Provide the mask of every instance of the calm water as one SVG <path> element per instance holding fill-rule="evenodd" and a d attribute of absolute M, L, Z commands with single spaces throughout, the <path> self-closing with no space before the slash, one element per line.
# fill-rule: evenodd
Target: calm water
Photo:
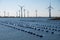
<path fill-rule="evenodd" d="M 0 40 L 60 40 L 60 20 L 49 20 L 49 18 L 0 18 Z"/>

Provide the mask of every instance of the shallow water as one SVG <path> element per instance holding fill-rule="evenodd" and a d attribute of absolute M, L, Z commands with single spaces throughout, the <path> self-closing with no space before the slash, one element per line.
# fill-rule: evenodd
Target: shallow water
<path fill-rule="evenodd" d="M 0 18 L 0 40 L 60 40 L 60 20 L 49 20 L 49 18 Z M 31 33 L 30 34 L 30 32 L 31 32 Z M 38 36 L 37 37 L 37 35 L 38 35 Z M 41 38 L 41 36 L 42 36 L 42 37 Z"/>

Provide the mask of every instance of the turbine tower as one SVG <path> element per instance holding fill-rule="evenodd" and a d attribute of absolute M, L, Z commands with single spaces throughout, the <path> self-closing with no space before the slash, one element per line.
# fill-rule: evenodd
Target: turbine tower
<path fill-rule="evenodd" d="M 16 12 L 16 17 L 18 17 L 18 12 Z"/>
<path fill-rule="evenodd" d="M 9 11 L 8 13 L 8 18 L 9 16 Z"/>
<path fill-rule="evenodd" d="M 0 12 L 1 14 L 1 10 Z M 0 16 L 1 16 L 1 15 L 0 14 Z"/>
<path fill-rule="evenodd" d="M 20 9 L 19 11 L 19 18 L 20 16 Z"/>
<path fill-rule="evenodd" d="M 22 10 L 24 6 L 17 5 L 21 8 L 21 17 L 23 17 L 23 15 Z"/>
<path fill-rule="evenodd" d="M 6 11 L 4 11 L 4 16 L 5 18 Z"/>
<path fill-rule="evenodd" d="M 27 17 L 29 17 L 29 11 L 27 11 Z"/>
<path fill-rule="evenodd" d="M 49 18 L 51 18 L 51 11 L 52 7 L 51 4 L 51 0 L 50 1 L 50 3 L 48 8 L 49 10 Z"/>
<path fill-rule="evenodd" d="M 26 10 L 24 8 L 24 18 L 25 16 L 25 12 Z"/>
<path fill-rule="evenodd" d="M 36 14 L 36 18 L 37 16 L 37 10 L 35 10 Z"/>

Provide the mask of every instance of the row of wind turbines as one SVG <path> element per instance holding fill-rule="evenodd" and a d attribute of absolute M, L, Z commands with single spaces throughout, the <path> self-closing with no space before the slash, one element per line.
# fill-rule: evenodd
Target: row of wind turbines
<path fill-rule="evenodd" d="M 26 17 L 26 12 L 25 14 L 26 9 L 23 9 L 24 7 L 25 6 L 17 5 L 21 8 L 20 9 L 17 14 L 17 11 L 16 13 L 16 17 Z M 51 0 L 50 1 L 50 3 L 48 9 L 49 9 L 48 13 L 49 11 L 49 18 L 51 18 L 51 11 L 52 7 L 51 4 Z M 38 17 L 38 11 L 36 9 L 35 12 L 36 16 L 34 17 Z M 29 11 L 27 11 L 27 17 L 31 17 L 29 15 Z M 6 17 L 6 11 L 4 11 L 4 17 Z M 9 13 L 8 11 L 7 17 L 9 17 Z M 21 11 L 23 10 L 25 11 Z M 24 14 L 22 13 L 24 12 Z"/>
<path fill-rule="evenodd" d="M 19 18 L 26 17 L 32 17 L 29 15 L 29 11 L 24 8 L 24 6 L 18 5 L 19 9 L 20 8 L 18 11 L 17 13 L 16 11 L 16 16 L 10 16 L 10 13 L 6 11 L 3 11 L 3 17 L 21 17 Z M 34 17 L 38 17 L 37 12 L 37 10 L 35 10 L 35 11 L 36 16 Z M 2 17 L 1 15 L 0 17 Z M 26 14 L 27 14 L 27 15 L 26 16 Z"/>

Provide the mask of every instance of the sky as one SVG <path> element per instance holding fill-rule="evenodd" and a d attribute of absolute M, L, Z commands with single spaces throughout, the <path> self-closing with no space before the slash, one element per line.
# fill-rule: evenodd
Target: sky
<path fill-rule="evenodd" d="M 24 6 L 23 9 L 23 10 L 26 9 L 25 13 L 27 17 L 27 11 L 29 11 L 29 16 L 36 16 L 35 10 L 37 10 L 37 15 L 41 17 L 48 17 L 49 15 L 48 9 L 50 1 L 50 0 L 0 0 L 0 16 L 3 16 L 4 15 L 4 11 L 6 11 L 6 17 L 9 12 L 9 16 L 15 16 L 20 12 L 18 12 L 20 9 L 21 8 L 17 5 Z M 51 15 L 55 17 L 60 17 L 60 0 L 51 0 L 52 12 Z M 24 12 L 23 13 L 24 15 Z"/>

